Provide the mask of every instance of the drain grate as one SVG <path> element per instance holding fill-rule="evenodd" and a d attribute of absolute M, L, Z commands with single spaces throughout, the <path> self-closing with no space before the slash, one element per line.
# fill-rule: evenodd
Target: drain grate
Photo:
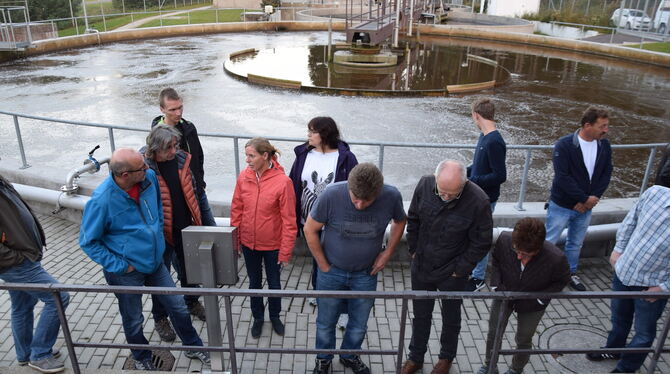
<path fill-rule="evenodd" d="M 152 361 L 159 371 L 172 371 L 175 363 L 175 359 L 174 355 L 170 352 L 166 350 L 152 350 Z M 136 370 L 134 365 L 135 361 L 131 354 L 129 355 L 126 360 L 123 366 L 123 370 Z"/>

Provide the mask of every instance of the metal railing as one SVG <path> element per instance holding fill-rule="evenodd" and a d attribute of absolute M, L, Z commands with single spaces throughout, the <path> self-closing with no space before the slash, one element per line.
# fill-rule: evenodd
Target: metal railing
<path fill-rule="evenodd" d="M 107 128 L 111 153 L 116 149 L 115 142 L 114 130 L 119 130 L 141 132 L 149 132 L 150 129 L 79 121 L 71 121 L 5 111 L 0 110 L 0 114 L 12 117 L 22 163 L 21 170 L 30 167 L 27 160 L 19 120 L 21 118 L 79 126 L 102 128 Z M 386 148 L 423 148 L 446 149 L 475 149 L 475 144 L 420 143 L 413 142 L 355 141 L 347 141 L 351 145 L 373 146 L 378 148 L 378 166 L 383 172 Z M 524 165 L 519 190 L 519 196 L 515 208 L 520 211 L 525 210 L 523 206 L 526 196 L 532 151 L 544 151 L 553 149 L 553 145 L 521 145 L 507 144 L 507 149 L 524 151 Z M 647 187 L 658 147 L 666 147 L 667 143 L 651 143 L 649 144 L 613 144 L 612 149 L 649 149 L 649 154 L 643 178 L 640 187 L 639 194 L 643 193 Z M 255 135 L 216 133 L 204 132 L 197 134 L 202 137 L 224 138 L 232 140 L 236 175 L 240 174 L 240 140 L 246 140 L 255 137 Z M 301 138 L 266 136 L 268 140 L 304 143 L 305 139 Z"/>
<path fill-rule="evenodd" d="M 238 374 L 236 353 L 314 354 L 332 353 L 393 355 L 396 359 L 396 373 L 400 373 L 403 358 L 406 327 L 409 313 L 408 306 L 410 300 L 425 299 L 467 299 L 502 300 L 489 367 L 489 374 L 493 374 L 500 356 L 521 353 L 533 355 L 544 354 L 623 353 L 653 353 L 647 373 L 654 373 L 661 354 L 670 352 L 670 348 L 664 345 L 670 329 L 670 312 L 666 315 L 661 332 L 653 348 L 617 348 L 583 349 L 564 348 L 552 349 L 502 349 L 502 337 L 505 331 L 503 315 L 508 308 L 510 301 L 524 299 L 592 299 L 596 298 L 611 299 L 651 298 L 662 299 L 670 299 L 670 292 L 623 292 L 619 291 L 599 292 L 524 293 L 520 292 L 452 292 L 418 291 L 387 292 L 379 291 L 317 291 L 247 290 L 209 288 L 141 287 L 86 285 L 6 283 L 0 283 L 0 290 L 24 290 L 49 292 L 53 295 L 72 367 L 74 374 L 81 373 L 75 348 L 147 349 L 152 350 L 176 350 L 180 351 L 195 350 L 229 353 L 230 369 L 233 374 Z M 237 347 L 235 340 L 232 312 L 232 297 L 250 297 L 248 296 L 304 298 L 314 297 L 325 298 L 347 298 L 401 299 L 400 325 L 397 349 L 362 349 L 358 350 L 326 349 L 272 348 Z M 225 325 L 227 330 L 228 346 L 195 346 L 119 344 L 90 343 L 73 340 L 64 307 L 61 300 L 61 292 L 112 293 L 143 294 L 221 296 L 224 300 Z"/>

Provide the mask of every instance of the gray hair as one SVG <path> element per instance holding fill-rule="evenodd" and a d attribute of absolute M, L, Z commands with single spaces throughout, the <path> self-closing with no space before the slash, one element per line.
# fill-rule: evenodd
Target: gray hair
<path fill-rule="evenodd" d="M 155 152 L 167 150 L 171 145 L 174 138 L 178 144 L 181 138 L 181 134 L 177 129 L 172 126 L 161 124 L 153 127 L 146 139 L 147 149 L 146 147 L 145 153 L 146 157 L 154 159 Z"/>
<path fill-rule="evenodd" d="M 450 164 L 455 164 L 458 168 L 460 172 L 461 178 L 461 182 L 464 184 L 467 180 L 467 171 L 465 165 L 461 162 L 456 160 L 450 159 L 445 159 L 438 164 L 435 171 L 434 175 L 437 180 L 440 173 Z"/>

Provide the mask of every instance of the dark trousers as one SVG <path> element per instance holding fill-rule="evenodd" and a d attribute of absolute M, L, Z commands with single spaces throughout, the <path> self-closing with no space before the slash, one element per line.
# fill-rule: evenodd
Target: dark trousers
<path fill-rule="evenodd" d="M 659 299 L 652 302 L 639 298 L 634 299 L 611 299 L 611 315 L 612 329 L 608 336 L 606 348 L 634 348 L 651 347 L 656 336 L 658 320 L 661 316 L 668 299 Z M 623 372 L 635 372 L 641 367 L 647 355 L 646 353 L 630 353 L 622 354 L 616 368 Z M 648 287 L 628 286 L 624 285 L 614 273 L 612 284 L 613 291 L 644 291 Z M 633 323 L 635 323 L 635 333 L 629 343 L 625 344 Z"/>
<path fill-rule="evenodd" d="M 164 263 L 169 273 L 172 265 L 175 268 L 179 282 L 181 287 L 188 288 L 195 288 L 200 287 L 197 285 L 189 284 L 186 277 L 183 247 L 183 243 L 180 241 L 175 243 L 174 247 L 165 242 Z M 157 299 L 156 295 L 152 295 L 152 313 L 155 321 L 167 318 L 168 314 L 162 304 Z M 195 295 L 185 295 L 184 300 L 187 306 L 197 303 L 199 296 Z"/>
<path fill-rule="evenodd" d="M 545 311 L 543 310 L 533 312 L 517 313 L 518 324 L 515 339 L 517 349 L 528 349 L 532 348 L 532 338 Z M 485 366 L 489 366 L 495 338 L 496 328 L 499 322 L 499 315 L 502 304 L 502 300 L 493 300 L 491 306 L 488 328 L 485 356 Z M 528 362 L 530 357 L 530 354 L 513 354 L 511 369 L 516 372 L 521 373 Z M 508 307 L 504 312 L 501 327 L 504 331 L 508 323 L 509 318 L 512 312 L 512 308 Z"/>
<path fill-rule="evenodd" d="M 265 265 L 265 271 L 267 279 L 268 289 L 281 289 L 280 276 L 280 266 L 278 263 L 279 250 L 254 250 L 242 245 L 242 248 L 249 280 L 249 289 L 262 289 L 262 279 L 263 262 Z M 253 319 L 263 321 L 264 319 L 264 305 L 262 297 L 250 297 L 250 302 Z M 279 314 L 281 310 L 281 298 L 275 297 L 273 298 L 268 298 L 268 306 L 270 319 L 274 319 L 279 318 Z"/>
<path fill-rule="evenodd" d="M 435 299 L 414 299 L 413 303 L 414 317 L 412 324 L 413 331 L 409 347 L 409 359 L 417 363 L 423 363 L 430 334 L 432 315 L 435 303 Z M 440 348 L 439 359 L 453 360 L 456 355 L 461 324 L 461 311 L 462 299 L 442 299 L 442 328 L 440 340 Z M 439 282 L 433 283 L 421 282 L 412 270 L 412 290 L 443 291 L 465 291 L 468 277 L 455 278 L 449 277 Z"/>

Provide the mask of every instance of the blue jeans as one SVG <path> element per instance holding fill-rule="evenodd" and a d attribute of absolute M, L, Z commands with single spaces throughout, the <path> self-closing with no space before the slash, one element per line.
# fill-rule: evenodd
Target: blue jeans
<path fill-rule="evenodd" d="M 11 322 L 16 354 L 18 361 L 37 361 L 51 356 L 53 347 L 58 335 L 60 324 L 55 301 L 52 293 L 41 291 L 27 291 L 9 290 L 11 305 Z M 6 270 L 0 274 L 0 279 L 9 283 L 27 283 L 50 284 L 58 282 L 42 268 L 40 262 L 35 262 L 25 259 L 22 263 Z M 42 301 L 44 306 L 37 324 L 33 332 L 34 317 L 33 309 L 38 301 Z M 69 304 L 69 294 L 63 291 L 60 295 L 64 309 Z"/>
<path fill-rule="evenodd" d="M 667 299 L 659 299 L 654 302 L 650 302 L 639 298 L 634 299 L 611 299 L 611 317 L 612 329 L 608 336 L 606 348 L 632 348 L 651 347 L 656 335 L 658 321 L 667 303 Z M 635 372 L 641 367 L 647 355 L 646 353 L 623 353 L 616 367 L 622 372 Z M 612 284 L 613 291 L 644 291 L 648 287 L 628 286 L 624 285 L 614 273 Z M 635 326 L 635 333 L 629 344 L 625 344 L 634 320 Z"/>
<path fill-rule="evenodd" d="M 208 200 L 205 190 L 203 189 L 199 197 L 199 207 L 201 212 L 202 226 L 217 226 L 210 206 Z"/>
<path fill-rule="evenodd" d="M 360 349 L 367 331 L 367 323 L 370 312 L 374 304 L 374 299 L 370 298 L 340 299 L 332 298 L 318 298 L 316 349 L 335 349 L 336 337 L 335 330 L 338 319 L 345 305 L 349 320 L 343 338 L 340 349 Z M 319 268 L 317 280 L 317 290 L 325 290 L 338 291 L 342 290 L 363 291 L 375 291 L 377 284 L 377 275 L 370 275 L 371 268 L 363 271 L 349 272 L 332 266 L 328 272 L 322 272 Z M 318 354 L 316 358 L 332 360 L 334 354 Z M 352 359 L 355 355 L 342 354 L 342 358 Z"/>
<path fill-rule="evenodd" d="M 480 260 L 472 271 L 471 276 L 472 278 L 476 278 L 482 280 L 484 280 L 486 276 L 486 272 L 488 264 L 489 258 L 489 253 L 487 253 L 485 257 Z M 495 209 L 497 202 L 492 202 L 494 203 L 490 203 L 491 211 L 493 213 Z"/>
<path fill-rule="evenodd" d="M 280 274 L 281 267 L 278 263 L 279 250 L 253 250 L 243 245 L 242 248 L 249 280 L 249 289 L 262 289 L 262 271 L 263 263 L 265 263 L 265 270 L 269 289 L 281 289 Z M 262 297 L 250 297 L 250 304 L 253 318 L 260 321 L 264 321 L 264 306 Z M 281 298 L 278 297 L 268 298 L 268 306 L 270 319 L 278 319 L 281 311 Z"/>
<path fill-rule="evenodd" d="M 142 294 L 131 294 L 115 293 L 118 303 L 125 335 L 129 344 L 149 344 L 143 333 Z M 192 324 L 190 316 L 182 296 L 178 295 L 156 295 L 156 299 L 160 302 L 167 312 L 178 336 L 184 345 L 197 346 L 202 346 L 203 344 Z M 117 274 L 103 271 L 108 285 L 130 286 L 176 287 L 165 265 L 161 265 L 153 274 L 145 274 L 135 270 L 129 273 Z M 131 350 L 135 360 L 142 360 L 151 358 L 151 350 Z"/>
<path fill-rule="evenodd" d="M 564 249 L 570 268 L 570 271 L 573 275 L 577 270 L 581 249 L 591 218 L 591 210 L 581 213 L 571 209 L 567 209 L 559 206 L 552 201 L 550 201 L 548 206 L 545 226 L 546 230 L 546 240 L 554 244 L 557 243 L 563 230 L 567 227 L 567 236 Z"/>
<path fill-rule="evenodd" d="M 172 265 L 176 269 L 179 282 L 181 287 L 192 288 L 198 288 L 198 285 L 187 283 L 186 274 L 183 249 L 183 243 L 179 240 L 174 247 L 165 242 L 164 263 L 169 273 Z M 152 301 L 152 312 L 154 321 L 156 321 L 167 318 L 167 313 L 157 298 L 157 295 L 151 295 Z M 199 296 L 195 295 L 185 295 L 184 300 L 187 306 L 198 303 Z"/>

